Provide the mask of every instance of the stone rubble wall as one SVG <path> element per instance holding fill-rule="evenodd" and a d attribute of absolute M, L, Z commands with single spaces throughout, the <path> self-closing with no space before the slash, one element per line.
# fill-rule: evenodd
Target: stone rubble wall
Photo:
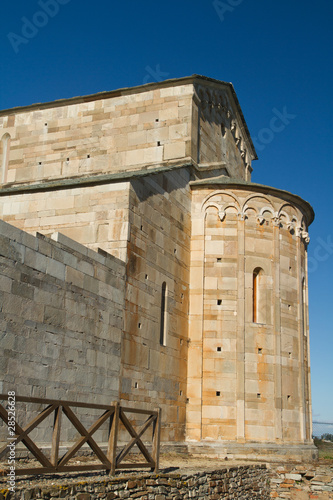
<path fill-rule="evenodd" d="M 201 472 L 191 475 L 178 475 L 154 474 L 115 478 L 95 483 L 81 482 L 74 485 L 44 486 L 28 489 L 18 489 L 13 493 L 8 495 L 5 490 L 0 491 L 0 500 L 19 499 L 29 500 L 37 498 L 49 499 L 62 498 L 70 500 L 92 500 L 96 499 L 107 500 L 134 498 L 144 500 L 166 500 L 207 499 L 216 500 L 222 498 L 226 500 L 232 499 L 245 500 L 269 500 L 268 471 L 263 464 L 262 466 L 244 466 L 227 468 L 211 472 Z"/>
<path fill-rule="evenodd" d="M 308 467 L 299 465 L 300 466 L 287 465 L 280 467 L 274 468 L 274 472 L 271 473 L 270 481 L 271 491 L 271 498 L 279 500 L 289 498 L 293 500 L 308 500 L 312 499 L 325 500 L 329 500 L 333 499 L 333 465 L 329 466 L 319 466 L 314 464 Z"/>

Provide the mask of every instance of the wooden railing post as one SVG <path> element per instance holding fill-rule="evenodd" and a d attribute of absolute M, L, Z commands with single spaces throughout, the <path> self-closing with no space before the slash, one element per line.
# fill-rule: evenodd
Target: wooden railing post
<path fill-rule="evenodd" d="M 159 464 L 160 446 L 160 442 L 161 420 L 161 408 L 158 408 L 154 411 L 157 411 L 157 417 L 153 425 L 153 437 L 152 456 L 155 463 L 155 466 L 154 471 L 156 474 L 159 470 Z"/>
<path fill-rule="evenodd" d="M 107 457 L 111 464 L 110 472 L 109 470 L 110 475 L 115 475 L 116 468 L 117 446 L 118 431 L 119 423 L 119 414 L 120 408 L 118 402 L 115 402 L 111 405 L 114 406 L 114 412 L 111 418 L 111 423 L 109 436 L 108 445 Z"/>
<path fill-rule="evenodd" d="M 56 467 L 58 465 L 59 453 L 60 438 L 61 428 L 62 410 L 62 406 L 60 405 L 55 409 L 54 422 L 52 439 L 51 460 L 52 465 Z"/>

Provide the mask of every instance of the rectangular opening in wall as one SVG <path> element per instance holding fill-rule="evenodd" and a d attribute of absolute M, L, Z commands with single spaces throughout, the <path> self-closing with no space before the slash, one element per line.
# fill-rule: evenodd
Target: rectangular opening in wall
<path fill-rule="evenodd" d="M 220 391 L 216 391 L 216 395 L 218 398 L 221 394 L 221 392 Z"/>
<path fill-rule="evenodd" d="M 217 348 L 217 352 L 221 352 L 222 350 L 221 346 L 218 346 Z"/>
<path fill-rule="evenodd" d="M 257 399 L 261 399 L 261 393 L 257 393 Z"/>
<path fill-rule="evenodd" d="M 160 317 L 160 345 L 164 346 L 166 345 L 167 325 L 167 286 L 166 282 L 163 282 L 162 286 L 161 295 Z"/>
<path fill-rule="evenodd" d="M 218 299 L 217 301 L 217 305 L 222 305 L 222 299 Z"/>

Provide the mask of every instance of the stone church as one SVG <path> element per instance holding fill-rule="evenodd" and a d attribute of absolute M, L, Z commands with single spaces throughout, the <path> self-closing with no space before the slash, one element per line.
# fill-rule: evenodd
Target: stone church
<path fill-rule="evenodd" d="M 308 229 L 315 215 L 311 206 L 300 197 L 283 190 L 251 182 L 252 162 L 258 158 L 232 84 L 195 75 L 151 84 L 0 111 L 0 253 L 1 393 L 14 389 L 20 395 L 103 403 L 115 401 L 144 408 L 162 407 L 162 443 L 184 447 L 190 452 L 222 457 L 293 458 L 315 458 L 315 449 L 312 442 L 309 350 L 307 253 Z"/>

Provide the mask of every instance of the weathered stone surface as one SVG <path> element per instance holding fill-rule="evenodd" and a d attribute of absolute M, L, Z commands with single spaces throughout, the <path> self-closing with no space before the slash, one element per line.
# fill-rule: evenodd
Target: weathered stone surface
<path fill-rule="evenodd" d="M 232 85 L 197 76 L 142 87 L 0 112 L 0 162 L 2 179 L 0 203 L 0 243 L 1 271 L 0 290 L 6 349 L 0 352 L 0 365 L 7 368 L 2 389 L 30 395 L 41 390 L 48 397 L 104 402 L 114 399 L 146 407 L 163 408 L 162 442 L 198 442 L 197 451 L 220 456 L 260 456 L 266 460 L 279 454 L 281 459 L 316 457 L 311 438 L 307 278 L 307 232 L 314 215 L 309 204 L 287 192 L 251 183 L 252 162 L 256 154 Z"/>

